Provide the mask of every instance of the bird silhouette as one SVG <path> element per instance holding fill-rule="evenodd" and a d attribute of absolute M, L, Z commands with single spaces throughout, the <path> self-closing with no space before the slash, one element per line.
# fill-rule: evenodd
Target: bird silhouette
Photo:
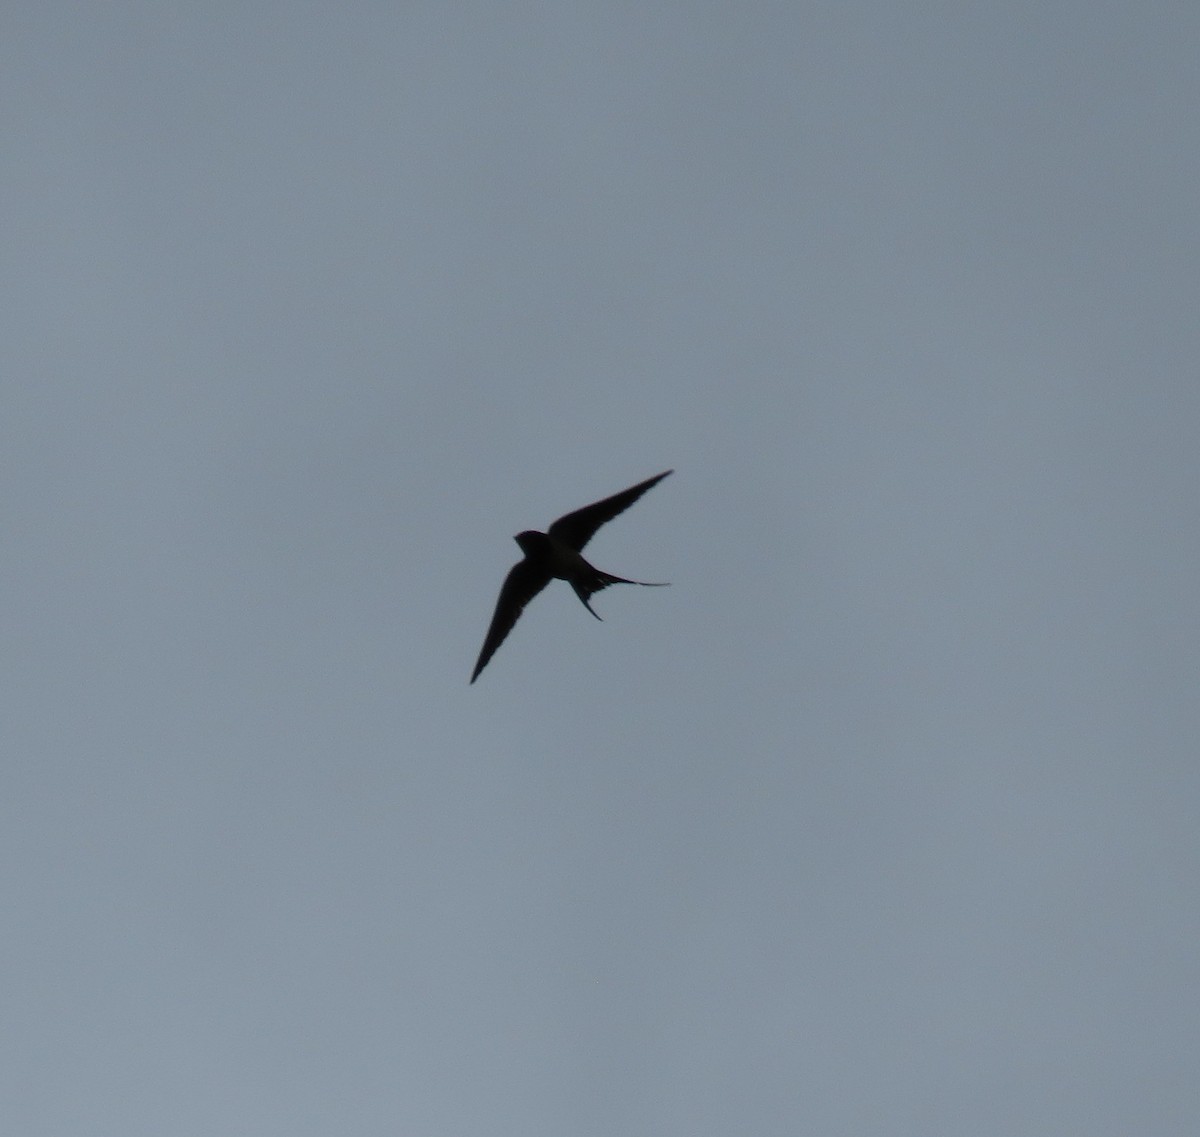
<path fill-rule="evenodd" d="M 544 532 L 525 530 L 514 537 L 525 556 L 510 570 L 501 589 L 492 620 L 470 680 L 472 685 L 513 627 L 527 604 L 555 577 L 567 581 L 588 611 L 597 619 L 601 619 L 588 602 L 594 593 L 616 582 L 658 587 L 668 583 L 634 581 L 599 570 L 582 557 L 582 550 L 600 527 L 617 516 L 673 471 L 668 470 L 618 493 L 560 517 Z"/>

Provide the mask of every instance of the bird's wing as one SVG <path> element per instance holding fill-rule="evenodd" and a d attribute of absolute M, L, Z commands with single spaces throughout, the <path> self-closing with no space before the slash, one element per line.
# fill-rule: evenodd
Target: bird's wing
<path fill-rule="evenodd" d="M 511 569 L 501 589 L 493 617 L 470 681 L 474 682 L 511 630 L 528 602 L 549 583 L 551 575 L 535 567 L 527 560 L 522 560 Z"/>
<path fill-rule="evenodd" d="M 646 492 L 673 471 L 667 470 L 612 496 L 567 514 L 555 521 L 548 529 L 548 535 L 580 552 L 599 528 L 625 510 Z"/>

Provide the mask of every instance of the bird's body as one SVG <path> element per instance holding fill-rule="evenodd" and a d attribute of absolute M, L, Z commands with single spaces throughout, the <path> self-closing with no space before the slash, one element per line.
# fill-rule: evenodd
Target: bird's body
<path fill-rule="evenodd" d="M 662 582 L 633 581 L 597 569 L 583 558 L 581 551 L 600 526 L 620 513 L 672 471 L 668 470 L 617 494 L 559 518 L 544 532 L 525 530 L 514 538 L 526 556 L 510 570 L 501 590 L 493 618 L 471 678 L 472 684 L 511 630 L 527 603 L 554 578 L 569 582 L 580 600 L 592 615 L 599 619 L 588 601 L 592 594 L 616 582 L 659 587 Z"/>

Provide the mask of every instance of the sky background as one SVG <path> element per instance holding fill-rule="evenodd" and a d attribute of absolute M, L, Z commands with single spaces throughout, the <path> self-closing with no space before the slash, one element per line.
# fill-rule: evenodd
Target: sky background
<path fill-rule="evenodd" d="M 3 246 L 0 257 L 0 661 L 0 1096 L 10 1133 L 139 1137 L 817 1135 L 1192 1137 L 1200 1126 L 1199 430 L 1200 426 L 1200 9 L 1185 3 L 252 3 L 15 3 L 2 16 Z M 504 575 L 520 554 L 510 537 L 672 466 L 677 471 L 594 539 L 588 553 L 601 568 L 674 587 L 604 591 L 597 624 L 562 583 L 539 596 L 473 688 L 466 684 Z"/>

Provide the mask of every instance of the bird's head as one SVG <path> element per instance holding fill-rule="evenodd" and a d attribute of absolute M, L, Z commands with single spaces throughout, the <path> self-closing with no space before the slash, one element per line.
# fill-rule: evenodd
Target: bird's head
<path fill-rule="evenodd" d="M 533 556 L 545 550 L 549 541 L 545 533 L 531 530 L 527 530 L 515 535 L 514 539 L 527 556 Z"/>

